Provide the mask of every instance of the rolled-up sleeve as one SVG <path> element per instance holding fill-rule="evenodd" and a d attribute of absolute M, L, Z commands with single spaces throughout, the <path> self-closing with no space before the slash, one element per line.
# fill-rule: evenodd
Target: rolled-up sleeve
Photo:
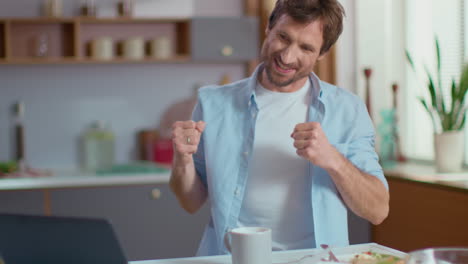
<path fill-rule="evenodd" d="M 365 105 L 361 100 L 358 100 L 356 118 L 352 125 L 355 132 L 353 137 L 349 145 L 347 158 L 359 169 L 364 172 L 379 178 L 388 190 L 388 184 L 384 176 L 382 168 L 379 162 L 379 158 L 375 150 L 375 130 Z"/>

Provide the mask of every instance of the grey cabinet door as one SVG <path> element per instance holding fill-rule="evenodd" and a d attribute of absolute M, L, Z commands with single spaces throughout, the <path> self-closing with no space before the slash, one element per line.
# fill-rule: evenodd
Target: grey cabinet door
<path fill-rule="evenodd" d="M 44 213 L 44 196 L 43 191 L 39 190 L 29 191 L 0 191 L 0 213 L 24 214 L 43 215 Z"/>
<path fill-rule="evenodd" d="M 128 259 L 136 260 L 184 257 L 194 256 L 205 225 L 209 217 L 208 208 L 204 208 L 195 215 L 191 215 L 182 210 L 167 184 L 148 186 L 114 187 L 54 190 L 51 193 L 52 215 L 103 218 L 108 219 L 112 224 L 121 245 Z"/>
<path fill-rule="evenodd" d="M 348 222 L 349 238 L 350 244 L 370 243 L 371 241 L 371 224 L 366 220 L 356 215 L 350 210 L 348 210 Z"/>
<path fill-rule="evenodd" d="M 192 19 L 191 26 L 191 51 L 193 60 L 212 61 L 243 61 L 257 58 L 259 49 L 258 30 L 258 19 L 255 17 L 240 17 L 222 18 L 210 17 L 204 18 L 200 17 Z"/>

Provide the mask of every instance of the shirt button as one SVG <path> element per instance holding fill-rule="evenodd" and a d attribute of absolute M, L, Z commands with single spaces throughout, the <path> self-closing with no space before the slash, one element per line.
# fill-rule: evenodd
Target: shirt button
<path fill-rule="evenodd" d="M 252 113 L 252 117 L 255 118 L 256 117 L 256 113 Z"/>
<path fill-rule="evenodd" d="M 248 156 L 249 154 L 249 152 L 244 152 L 244 154 L 243 152 L 244 156 Z"/>
<path fill-rule="evenodd" d="M 240 192 L 238 188 L 237 187 L 234 193 L 236 196 L 239 196 Z"/>

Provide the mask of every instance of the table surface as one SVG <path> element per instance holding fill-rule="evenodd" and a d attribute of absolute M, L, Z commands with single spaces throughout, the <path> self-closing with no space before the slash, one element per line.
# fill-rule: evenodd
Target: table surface
<path fill-rule="evenodd" d="M 314 259 L 326 258 L 328 257 L 328 253 L 321 249 L 303 249 L 301 250 L 277 251 L 272 253 L 273 264 L 293 264 L 318 263 Z M 331 248 L 340 261 L 344 260 L 348 260 L 356 254 L 369 251 L 393 255 L 401 258 L 405 258 L 406 254 L 400 251 L 396 250 L 374 243 L 368 243 L 364 244 L 360 244 L 344 247 Z M 150 260 L 128 262 L 131 264 L 206 264 L 231 264 L 231 255 L 221 255 L 219 256 L 197 257 L 185 258 Z"/>

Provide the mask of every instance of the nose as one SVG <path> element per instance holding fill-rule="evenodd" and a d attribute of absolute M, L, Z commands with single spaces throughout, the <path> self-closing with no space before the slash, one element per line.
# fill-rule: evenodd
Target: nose
<path fill-rule="evenodd" d="M 281 59 L 281 62 L 286 65 L 290 65 L 295 64 L 297 56 L 297 50 L 293 47 L 295 46 L 289 45 L 291 46 L 288 46 L 282 51 L 280 55 Z"/>

